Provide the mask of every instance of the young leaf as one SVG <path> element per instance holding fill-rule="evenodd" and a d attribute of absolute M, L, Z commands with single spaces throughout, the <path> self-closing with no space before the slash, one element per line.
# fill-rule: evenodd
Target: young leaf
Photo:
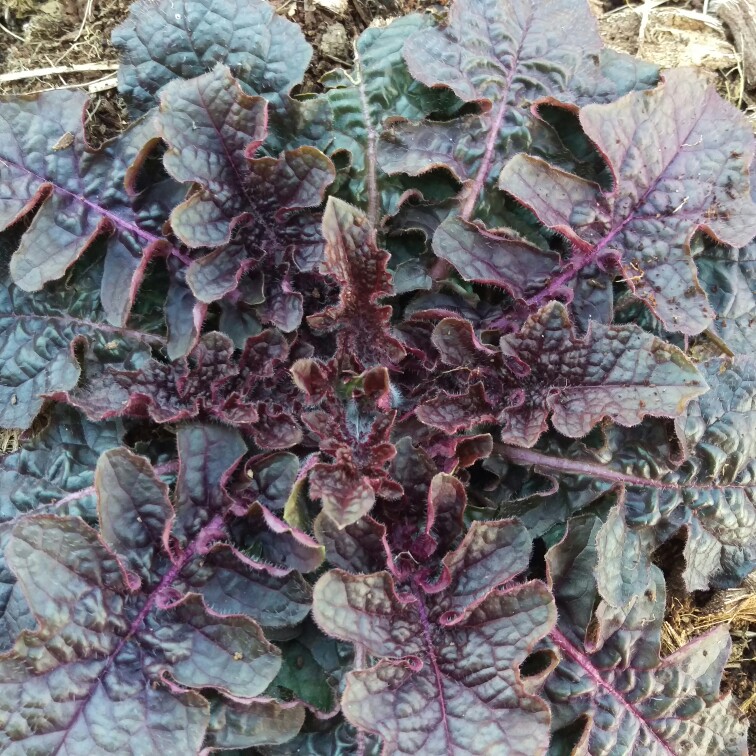
<path fill-rule="evenodd" d="M 551 633 L 546 644 L 562 658 L 549 676 L 544 689 L 552 707 L 553 751 L 566 749 L 569 729 L 578 726 L 578 746 L 591 753 L 618 751 L 655 754 L 745 754 L 747 729 L 729 694 L 720 695 L 720 681 L 732 645 L 725 625 L 696 638 L 666 658 L 660 658 L 661 634 L 665 605 L 665 586 L 661 571 L 653 565 L 651 587 L 640 596 L 628 614 L 620 614 L 599 600 L 593 572 L 602 566 L 597 560 L 596 535 L 599 523 L 594 517 L 574 519 L 564 540 L 548 552 L 547 562 L 559 614 L 558 626 Z"/>
<path fill-rule="evenodd" d="M 336 332 L 340 354 L 358 360 L 363 366 L 400 361 L 406 354 L 402 344 L 390 334 L 391 306 L 378 304 L 378 300 L 392 293 L 391 276 L 387 269 L 389 253 L 377 246 L 376 232 L 362 212 L 343 201 L 330 197 L 323 218 L 323 233 L 326 240 L 324 270 L 334 277 L 341 287 L 339 304 L 309 317 L 307 322 L 318 331 Z"/>
<path fill-rule="evenodd" d="M 294 418 L 298 405 L 298 392 L 289 377 L 286 367 L 289 350 L 288 342 L 278 331 L 269 330 L 248 339 L 240 357 L 234 358 L 234 345 L 228 337 L 216 332 L 206 333 L 189 356 L 169 364 L 153 359 L 145 361 L 138 370 L 107 369 L 85 388 L 70 393 L 68 400 L 85 411 L 91 419 L 100 419 L 123 416 L 148 416 L 157 423 L 175 422 L 206 415 L 249 432 L 262 448 L 278 449 L 292 446 L 301 440 L 301 430 Z"/>
<path fill-rule="evenodd" d="M 554 301 L 527 319 L 519 332 L 503 336 L 500 343 L 501 356 L 478 342 L 469 323 L 451 318 L 441 321 L 434 331 L 433 340 L 444 362 L 471 371 L 468 393 L 452 396 L 444 395 L 420 406 L 417 411 L 420 420 L 451 432 L 483 422 L 499 421 L 505 424 L 501 436 L 505 442 L 528 447 L 533 446 L 548 427 L 547 420 L 562 434 L 575 438 L 583 437 L 605 416 L 622 425 L 635 425 L 646 415 L 677 417 L 689 401 L 704 392 L 707 385 L 696 369 L 678 349 L 634 326 L 606 326 L 596 323 L 583 338 L 577 337 L 566 307 Z"/>
<path fill-rule="evenodd" d="M 356 726 L 382 735 L 385 753 L 482 754 L 507 742 L 515 753 L 534 753 L 547 748 L 549 713 L 541 700 L 527 692 L 518 668 L 536 642 L 550 630 L 555 616 L 548 590 L 537 581 L 498 589 L 527 566 L 529 543 L 522 527 L 510 521 L 475 523 L 462 544 L 444 559 L 451 576 L 443 589 L 425 590 L 417 579 L 399 587 L 387 571 L 366 575 L 351 575 L 338 569 L 330 571 L 317 582 L 314 595 L 314 618 L 329 634 L 365 646 L 369 654 L 381 659 L 374 667 L 349 673 L 342 704 L 346 716 Z M 486 566 L 465 574 L 460 565 L 480 563 L 484 543 Z"/>
<path fill-rule="evenodd" d="M 580 123 L 608 161 L 614 183 L 612 190 L 604 193 L 596 184 L 552 167 L 540 159 L 518 154 L 502 171 L 498 185 L 532 210 L 544 224 L 567 237 L 573 246 L 573 256 L 563 270 L 543 291 L 530 299 L 530 304 L 542 303 L 583 268 L 613 255 L 619 260 L 622 274 L 636 296 L 644 301 L 669 331 L 696 334 L 708 327 L 714 315 L 699 284 L 689 246 L 692 234 L 700 228 L 721 242 L 742 247 L 756 235 L 756 210 L 749 194 L 748 169 L 755 151 L 752 131 L 739 112 L 687 71 L 668 71 L 663 85 L 652 92 L 633 93 L 610 105 L 588 105 L 580 111 Z"/>
<path fill-rule="evenodd" d="M 157 138 L 149 120 L 95 151 L 86 143 L 83 119 L 89 97 L 77 90 L 56 90 L 25 99 L 10 99 L 0 103 L 0 181 L 8 187 L 9 195 L 0 198 L 0 230 L 27 216 L 32 209 L 39 206 L 10 263 L 10 273 L 15 284 L 29 292 L 39 291 L 46 283 L 60 279 L 79 257 L 100 237 L 107 237 L 105 269 L 102 285 L 102 302 L 108 322 L 119 327 L 125 324 L 147 264 L 154 255 L 172 251 L 166 241 L 151 228 L 151 208 L 147 208 L 147 217 L 140 217 L 132 166 L 143 158 L 138 153 Z"/>

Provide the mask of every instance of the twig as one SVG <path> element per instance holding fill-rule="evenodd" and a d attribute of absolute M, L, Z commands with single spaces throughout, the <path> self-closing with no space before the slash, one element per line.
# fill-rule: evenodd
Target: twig
<path fill-rule="evenodd" d="M 85 27 L 92 9 L 93 0 L 87 0 L 81 24 L 72 42 L 76 42 L 81 36 Z"/>
<path fill-rule="evenodd" d="M 0 30 L 6 33 L 15 39 L 21 42 L 25 42 L 24 38 L 16 34 L 12 31 L 0 23 Z"/>
<path fill-rule="evenodd" d="M 118 63 L 90 63 L 88 64 L 77 64 L 69 66 L 59 66 L 0 74 L 0 84 L 12 82 L 32 78 L 41 78 L 54 75 L 73 73 L 80 73 L 106 71 L 110 72 L 118 70 Z"/>

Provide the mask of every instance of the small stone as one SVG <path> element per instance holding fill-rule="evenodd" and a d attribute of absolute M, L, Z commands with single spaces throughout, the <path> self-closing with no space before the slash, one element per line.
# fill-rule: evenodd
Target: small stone
<path fill-rule="evenodd" d="M 337 15 L 343 15 L 347 12 L 349 3 L 348 0 L 314 0 L 315 5 L 323 8 Z"/>
<path fill-rule="evenodd" d="M 346 29 L 342 23 L 334 22 L 328 28 L 323 35 L 320 42 L 319 48 L 322 55 L 340 59 L 345 59 L 349 57 L 349 41 Z"/>

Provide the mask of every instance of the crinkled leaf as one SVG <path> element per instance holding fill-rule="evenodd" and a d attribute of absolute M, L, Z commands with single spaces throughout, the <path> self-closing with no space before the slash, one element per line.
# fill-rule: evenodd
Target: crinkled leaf
<path fill-rule="evenodd" d="M 119 69 L 119 91 L 135 113 L 143 113 L 156 103 L 159 91 L 172 80 L 197 78 L 221 63 L 229 67 L 248 93 L 262 96 L 271 104 L 274 134 L 269 147 L 275 155 L 288 144 L 294 147 L 299 140 L 326 140 L 327 106 L 321 100 L 298 102 L 289 97 L 290 89 L 301 82 L 313 52 L 299 26 L 278 15 L 270 4 L 261 0 L 182 0 L 178 2 L 141 0 L 132 5 L 128 18 L 113 33 L 112 42 L 122 53 L 122 63 Z"/>
<path fill-rule="evenodd" d="M 280 158 L 252 158 L 266 132 L 266 100 L 246 95 L 226 67 L 218 66 L 211 72 L 187 81 L 174 81 L 161 93 L 160 130 L 169 147 L 164 159 L 166 168 L 176 180 L 200 187 L 170 215 L 174 231 L 191 247 L 214 247 L 218 248 L 191 264 L 186 279 L 196 297 L 207 304 L 235 291 L 245 270 L 259 268 L 269 275 L 274 264 L 284 273 L 286 260 L 293 262 L 299 270 L 313 270 L 323 257 L 319 215 L 305 211 L 320 204 L 326 188 L 334 178 L 334 166 L 324 154 L 309 146 L 283 153 Z M 266 283 L 262 319 L 291 332 L 301 321 L 302 296 L 293 292 L 286 274 L 282 290 Z"/>
<path fill-rule="evenodd" d="M 285 504 L 295 483 L 300 467 L 299 460 L 296 455 L 286 452 L 274 454 L 250 461 L 245 468 L 246 476 L 252 480 L 246 490 L 247 495 L 252 496 L 264 506 L 274 511 L 281 511 Z"/>
<path fill-rule="evenodd" d="M 10 263 L 10 274 L 15 284 L 30 292 L 39 291 L 46 283 L 60 279 L 77 259 L 100 237 L 107 237 L 105 271 L 102 283 L 102 302 L 107 321 L 114 325 L 124 325 L 147 264 L 152 256 L 171 249 L 152 227 L 154 207 L 150 201 L 143 208 L 133 186 L 132 165 L 140 160 L 139 152 L 156 138 L 152 121 L 145 121 L 95 152 L 86 142 L 83 119 L 89 98 L 79 90 L 58 90 L 40 94 L 32 98 L 8 99 L 0 103 L 0 183 L 6 187 L 6 196 L 0 197 L 0 229 L 4 229 L 39 206 Z"/>
<path fill-rule="evenodd" d="M 41 629 L 22 633 L 9 653 L 0 658 L 4 746 L 65 748 L 69 753 L 119 752 L 125 747 L 143 749 L 167 736 L 186 753 L 198 752 L 209 720 L 209 702 L 192 689 L 214 689 L 240 700 L 261 695 L 280 670 L 280 652 L 266 640 L 257 621 L 280 627 L 298 622 L 308 611 L 309 587 L 294 573 L 253 562 L 219 541 L 226 535 L 225 523 L 234 503 L 224 486 L 244 446 L 231 429 L 198 425 L 179 429 L 180 467 L 173 504 L 147 461 L 122 448 L 108 451 L 99 459 L 95 480 L 101 536 L 77 518 L 37 514 L 18 521 L 7 549 L 8 559 Z M 240 719 L 235 726 L 252 737 L 254 709 L 232 709 Z M 56 681 L 62 676 L 75 676 L 77 684 L 60 691 Z M 201 596 L 186 590 L 205 592 L 218 611 L 208 610 Z M 291 732 L 295 722 L 284 716 L 281 734 Z M 44 707 L 46 718 L 42 726 L 34 715 L 35 707 Z M 39 583 L 39 575 L 56 575 L 56 581 Z M 280 742 L 268 732 L 259 742 Z M 55 652 L 63 643 L 70 649 L 65 655 Z M 264 711 L 276 705 L 261 701 Z"/>
<path fill-rule="evenodd" d="M 11 281 L 8 271 L 9 252 L 0 248 L 0 427 L 28 429 L 42 407 L 45 396 L 70 391 L 80 382 L 83 366 L 85 375 L 95 374 L 107 363 L 122 364 L 124 360 L 139 359 L 149 352 L 149 345 L 162 343 L 161 337 L 109 325 L 100 300 L 100 287 L 103 271 L 102 263 L 75 268 L 66 284 L 59 282 L 49 283 L 41 292 L 27 293 Z"/>
<path fill-rule="evenodd" d="M 490 752 L 492 748 L 505 747 L 513 753 L 532 753 L 547 746 L 548 713 L 543 702 L 526 691 L 518 667 L 535 643 L 548 632 L 554 621 L 554 610 L 546 587 L 537 582 L 497 589 L 527 565 L 530 544 L 521 526 L 509 521 L 477 524 L 476 532 L 445 558 L 449 564 L 480 560 L 479 544 L 488 543 L 491 572 L 471 574 L 471 583 L 466 585 L 452 569 L 452 577 L 443 589 L 426 593 L 416 580 L 399 587 L 387 572 L 355 576 L 336 569 L 324 575 L 315 587 L 314 617 L 329 634 L 366 646 L 369 656 L 382 657 L 375 667 L 349 673 L 341 706 L 352 724 L 382 735 L 385 750 L 392 753 L 465 754 Z"/>
<path fill-rule="evenodd" d="M 751 354 L 756 350 L 756 243 L 751 243 L 741 249 L 708 244 L 695 259 L 702 285 L 710 304 L 717 316 L 711 326 L 719 336 L 733 352 L 746 355 Z"/>
<path fill-rule="evenodd" d="M 389 253 L 377 246 L 376 233 L 362 212 L 341 200 L 330 197 L 323 218 L 323 231 L 326 241 L 324 270 L 334 277 L 341 287 L 339 304 L 310 317 L 309 324 L 320 331 L 336 331 L 341 352 L 357 357 L 364 365 L 379 364 L 385 359 L 395 363 L 404 357 L 405 349 L 390 333 L 391 306 L 378 304 L 378 300 L 392 293 L 391 276 L 387 269 Z"/>
<path fill-rule="evenodd" d="M 383 217 L 395 213 L 405 191 L 399 181 L 382 173 L 377 166 L 378 139 L 386 117 L 396 118 L 419 119 L 448 107 L 455 99 L 448 94 L 428 88 L 411 76 L 402 55 L 405 40 L 414 32 L 431 26 L 430 17 L 412 14 L 394 20 L 386 26 L 367 28 L 356 41 L 354 66 L 350 72 L 339 70 L 329 73 L 323 80 L 333 115 L 333 140 L 328 154 L 346 152 L 349 157 L 349 167 L 340 192 L 343 199 L 366 208 L 370 223 L 376 227 Z"/>
<path fill-rule="evenodd" d="M 186 574 L 192 573 L 188 583 L 203 597 L 206 605 L 219 615 L 242 614 L 253 618 L 265 629 L 275 630 L 291 627 L 302 621 L 309 612 L 311 604 L 311 589 L 298 572 L 272 566 L 246 557 L 227 544 L 216 544 L 205 554 L 186 566 Z"/>
<path fill-rule="evenodd" d="M 720 695 L 720 680 L 732 645 L 725 625 L 697 638 L 666 658 L 660 657 L 661 633 L 665 607 L 665 586 L 661 571 L 654 565 L 651 585 L 625 616 L 599 601 L 594 575 L 597 566 L 596 521 L 590 518 L 575 521 L 564 540 L 547 554 L 547 562 L 559 613 L 559 623 L 545 644 L 558 652 L 562 660 L 550 674 L 544 689 L 552 706 L 553 751 L 558 753 L 563 731 L 576 725 L 583 729 L 580 744 L 589 753 L 614 752 L 661 754 L 745 754 L 747 729 L 729 694 Z"/>
<path fill-rule="evenodd" d="M 665 436 L 645 429 L 611 432 L 600 454 L 592 455 L 577 447 L 568 455 L 503 447 L 501 456 L 519 465 L 534 466 L 560 484 L 562 491 L 544 490 L 542 506 L 553 508 L 564 494 L 576 501 L 576 507 L 586 507 L 612 488 L 623 493 L 623 518 L 613 516 L 602 533 L 605 561 L 623 569 L 604 573 L 599 584 L 603 598 L 619 606 L 645 586 L 650 567 L 651 550 L 683 528 L 687 535 L 684 577 L 688 590 L 737 586 L 756 567 L 756 543 L 753 536 L 756 519 L 756 480 L 753 429 L 755 420 L 756 367 L 751 359 L 740 358 L 734 361 L 713 360 L 700 367 L 711 390 L 689 404 L 681 423 L 688 459 L 675 461 Z M 629 548 L 634 555 L 632 560 L 624 559 Z"/>
<path fill-rule="evenodd" d="M 624 425 L 635 425 L 647 414 L 658 416 L 678 416 L 689 401 L 705 391 L 707 385 L 695 368 L 679 350 L 633 326 L 606 326 L 595 323 L 584 338 L 577 337 L 565 307 L 553 302 L 528 319 L 519 333 L 502 337 L 502 351 L 523 363 L 523 401 L 512 406 L 506 413 L 508 424 L 502 435 L 503 440 L 531 447 L 545 429 L 548 416 L 558 431 L 570 437 L 583 437 L 604 416 Z"/>
<path fill-rule="evenodd" d="M 0 574 L 0 652 L 10 647 L 20 631 L 34 626 L 34 620 L 20 588 L 4 559 L 4 553 L 14 520 L 26 513 L 54 509 L 58 514 L 76 514 L 93 519 L 95 511 L 94 470 L 99 454 L 119 444 L 123 433 L 121 422 L 93 424 L 68 407 L 57 405 L 51 414 L 48 427 L 38 435 L 24 442 L 16 452 L 0 458 Z"/>
<path fill-rule="evenodd" d="M 275 745 L 289 741 L 299 732 L 304 721 L 305 713 L 304 707 L 299 702 L 283 703 L 270 699 L 262 698 L 246 702 L 220 700 L 212 702 L 205 744 L 209 750 L 220 750 L 250 748 L 263 745 Z"/>
<path fill-rule="evenodd" d="M 254 559 L 306 573 L 316 570 L 324 561 L 324 549 L 312 536 L 290 525 L 276 516 L 257 502 L 247 512 L 244 520 L 239 523 L 238 541 L 243 544 L 246 551 Z"/>
<path fill-rule="evenodd" d="M 215 0 L 180 0 L 180 2 L 137 2 L 132 5 L 128 19 L 113 34 L 113 44 L 122 51 L 124 61 L 119 70 L 119 92 L 140 112 L 155 105 L 156 93 L 172 79 L 190 79 L 201 75 L 219 63 L 225 63 L 255 94 L 270 95 L 286 93 L 303 78 L 311 56 L 311 49 L 297 25 L 277 15 L 272 6 L 260 0 L 246 0 L 242 2 L 219 2 Z"/>
<path fill-rule="evenodd" d="M 370 573 L 379 571 L 386 566 L 387 552 L 385 541 L 387 528 L 367 515 L 342 528 L 324 511 L 319 514 L 314 523 L 314 531 L 318 540 L 325 548 L 326 559 L 331 565 L 353 573 Z"/>
<path fill-rule="evenodd" d="M 705 329 L 715 316 L 698 281 L 689 246 L 691 235 L 700 228 L 722 242 L 742 247 L 756 234 L 756 211 L 750 197 L 748 173 L 754 150 L 752 131 L 740 113 L 688 71 L 671 71 L 665 75 L 665 84 L 650 92 L 633 93 L 610 105 L 588 105 L 579 112 L 582 127 L 605 156 L 615 185 L 604 193 L 596 184 L 552 167 L 539 158 L 520 155 L 512 159 L 500 174 L 500 186 L 530 208 L 544 224 L 567 237 L 573 246 L 573 256 L 564 271 L 533 301 L 541 301 L 559 284 L 571 279 L 581 268 L 614 254 L 619 260 L 622 274 L 637 297 L 643 300 L 669 330 L 693 335 Z"/>
<path fill-rule="evenodd" d="M 161 134 L 169 146 L 164 158 L 165 167 L 174 178 L 183 183 L 202 183 L 202 191 L 194 193 L 172 213 L 171 223 L 178 236 L 186 243 L 195 247 L 214 247 L 228 242 L 234 227 L 251 204 L 246 194 L 247 164 L 262 142 L 266 134 L 267 104 L 263 98 L 250 96 L 244 93 L 227 67 L 217 65 L 212 71 L 187 81 L 179 80 L 171 82 L 161 94 L 158 122 Z"/>
<path fill-rule="evenodd" d="M 501 353 L 481 344 L 469 323 L 456 318 L 443 319 L 434 330 L 432 339 L 444 362 L 469 375 L 465 393 L 439 395 L 422 404 L 416 411 L 420 420 L 450 433 L 482 423 L 503 422 L 502 440 L 522 446 L 532 446 L 548 428 L 547 419 L 561 434 L 576 438 L 584 436 L 605 416 L 623 425 L 635 425 L 646 415 L 675 417 L 681 414 L 688 402 L 706 390 L 706 382 L 680 350 L 634 326 L 610 326 L 594 323 L 585 336 L 578 337 L 565 306 L 553 301 L 527 319 L 519 332 L 505 335 L 500 340 Z"/>
<path fill-rule="evenodd" d="M 309 404 L 318 402 L 319 407 L 302 415 L 303 422 L 319 440 L 320 451 L 334 458 L 332 462 L 319 462 L 315 456 L 300 474 L 301 480 L 308 471 L 310 497 L 321 499 L 324 512 L 341 528 L 351 524 L 369 512 L 378 496 L 395 500 L 402 492 L 401 486 L 391 478 L 387 465 L 397 455 L 390 438 L 397 412 L 391 408 L 391 393 L 388 372 L 384 366 L 367 370 L 344 387 L 335 381 L 336 360 L 325 365 L 310 359 L 301 359 L 292 366 L 292 375 L 299 388 L 307 394 Z"/>
<path fill-rule="evenodd" d="M 459 272 L 465 280 L 500 286 L 515 298 L 524 299 L 529 295 L 541 290 L 554 274 L 558 272 L 560 259 L 558 253 L 539 248 L 527 242 L 499 235 L 459 218 L 452 218 L 441 224 L 433 236 L 433 249 L 436 255 L 450 262 Z"/>
<path fill-rule="evenodd" d="M 228 337 L 216 332 L 206 333 L 189 356 L 168 364 L 154 359 L 146 360 L 138 370 L 106 369 L 86 386 L 71 393 L 68 399 L 95 420 L 123 415 L 146 416 L 161 424 L 209 415 L 225 423 L 248 431 L 262 448 L 278 449 L 292 446 L 301 440 L 301 430 L 295 418 L 297 390 L 289 378 L 286 368 L 289 346 L 280 331 L 268 330 L 248 339 L 240 356 L 234 357 L 234 345 Z"/>
<path fill-rule="evenodd" d="M 207 312 L 207 305 L 196 298 L 186 283 L 186 269 L 181 266 L 181 262 L 170 260 L 169 267 L 173 268 L 165 303 L 165 317 L 168 333 L 166 349 L 169 358 L 173 360 L 186 356 L 196 347 Z"/>
<path fill-rule="evenodd" d="M 5 748 L 41 746 L 83 754 L 98 750 L 115 753 L 124 747 L 149 749 L 164 736 L 187 753 L 198 751 L 208 719 L 206 701 L 190 689 L 211 686 L 244 696 L 256 695 L 275 674 L 280 661 L 253 621 L 240 617 L 224 618 L 210 615 L 198 597 L 187 597 L 167 613 L 159 608 L 160 587 L 138 599 L 126 601 L 136 593 L 117 557 L 99 540 L 95 532 L 76 518 L 58 518 L 42 515 L 23 520 L 16 526 L 9 550 L 9 561 L 42 628 L 38 633 L 22 633 L 11 652 L 2 659 L 2 740 Z M 55 678 L 75 675 L 77 684 L 60 691 Z M 61 658 L 52 650 L 66 638 L 71 652 Z M 41 586 L 36 576 L 54 573 L 59 579 Z M 47 712 L 43 723 L 33 714 L 37 706 Z M 166 688 L 161 679 L 170 674 L 174 688 Z M 161 635 L 160 646 L 151 639 L 155 632 Z"/>
<path fill-rule="evenodd" d="M 580 97 L 580 89 L 593 89 L 595 95 L 613 99 L 636 86 L 648 86 L 644 76 L 612 76 L 603 70 L 614 62 L 599 56 L 602 45 L 593 15 L 586 4 L 562 0 L 545 5 L 531 0 L 466 0 L 453 3 L 446 24 L 440 28 L 425 28 L 412 35 L 405 44 L 404 55 L 413 78 L 429 86 L 450 88 L 462 101 L 482 104 L 482 112 L 451 121 L 394 124 L 381 143 L 380 162 L 389 173 L 404 172 L 416 175 L 440 164 L 449 168 L 466 185 L 462 197 L 462 217 L 469 220 L 476 208 L 487 210 L 490 200 L 482 195 L 498 175 L 507 156 L 515 150 L 528 150 L 534 142 L 545 137 L 548 150 L 559 150 L 559 141 L 546 125 L 531 114 L 529 107 L 542 97 L 571 102 Z"/>

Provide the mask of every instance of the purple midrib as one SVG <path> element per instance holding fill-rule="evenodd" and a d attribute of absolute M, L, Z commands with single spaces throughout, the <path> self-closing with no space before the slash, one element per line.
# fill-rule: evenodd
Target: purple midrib
<path fill-rule="evenodd" d="M 423 599 L 423 591 L 418 589 L 412 591 L 417 601 L 417 609 L 421 624 L 423 637 L 427 655 L 434 675 L 438 692 L 438 697 L 448 756 L 453 756 L 451 733 L 449 727 L 446 702 L 444 692 L 442 675 L 433 643 L 432 630 Z"/>
<path fill-rule="evenodd" d="M 634 704 L 626 700 L 619 691 L 603 678 L 590 659 L 571 643 L 556 627 L 549 635 L 550 639 L 556 644 L 558 648 L 580 666 L 595 684 L 609 693 L 641 726 L 664 753 L 670 756 L 677 756 L 676 752 L 672 749 L 669 743 L 656 733 Z"/>
<path fill-rule="evenodd" d="M 82 699 L 72 717 L 65 727 L 65 733 L 62 739 L 50 756 L 58 756 L 62 748 L 66 745 L 67 735 L 82 715 L 93 696 L 124 647 L 135 635 L 158 600 L 170 587 L 178 575 L 196 554 L 199 545 L 203 543 L 203 535 L 206 531 L 213 532 L 223 523 L 223 515 L 216 515 L 195 537 L 185 550 L 179 561 L 172 566 L 161 579 L 154 591 L 149 596 L 144 605 L 134 620 L 130 624 L 129 628 L 116 647 L 108 656 L 106 662 L 91 684 L 87 695 Z"/>
<path fill-rule="evenodd" d="M 127 221 L 120 216 L 76 193 L 61 186 L 51 179 L 41 176 L 27 167 L 11 161 L 4 159 L 5 163 L 35 178 L 44 184 L 51 186 L 56 191 L 74 199 L 100 215 L 106 218 L 116 227 L 126 230 L 150 243 L 157 243 L 163 240 L 146 231 L 134 223 Z"/>
<path fill-rule="evenodd" d="M 487 139 L 484 155 L 470 192 L 460 212 L 460 218 L 467 221 L 471 218 L 478 198 L 487 180 L 493 165 L 498 137 L 509 106 L 508 99 L 513 80 L 517 72 L 525 40 L 530 30 L 533 9 L 531 7 L 531 15 L 523 26 L 521 39 L 516 52 L 512 57 L 511 67 L 507 75 L 501 95 L 501 103 L 495 114 Z"/>
<path fill-rule="evenodd" d="M 503 444 L 497 448 L 506 458 L 517 464 L 526 465 L 532 465 L 558 472 L 570 474 L 583 475 L 602 480 L 620 483 L 626 485 L 674 491 L 689 490 L 696 490 L 707 491 L 740 489 L 746 490 L 754 486 L 738 484 L 728 484 L 724 485 L 687 483 L 675 484 L 623 473 L 606 467 L 599 464 L 555 457 L 527 448 Z"/>

